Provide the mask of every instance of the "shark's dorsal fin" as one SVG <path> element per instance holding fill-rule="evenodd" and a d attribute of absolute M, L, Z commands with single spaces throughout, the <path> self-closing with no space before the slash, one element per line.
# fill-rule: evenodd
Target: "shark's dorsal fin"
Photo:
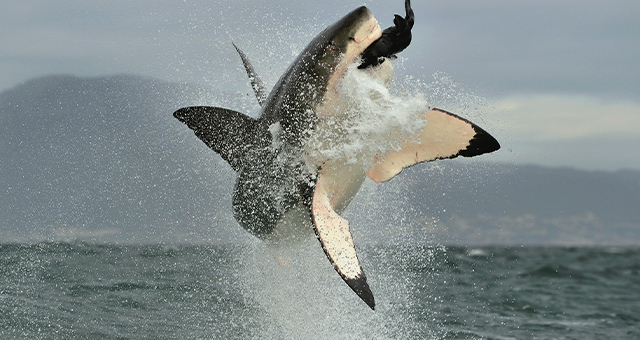
<path fill-rule="evenodd" d="M 260 106 L 262 107 L 267 98 L 268 93 L 264 84 L 261 79 L 257 74 L 254 69 L 245 53 L 241 50 L 238 47 L 235 43 L 232 43 L 237 51 L 241 58 L 246 71 L 251 83 L 251 86 L 255 94 L 257 99 Z"/>
<path fill-rule="evenodd" d="M 202 140 L 205 144 L 227 161 L 236 172 L 243 168 L 247 151 L 252 148 L 255 141 L 253 131 L 256 125 L 256 120 L 244 114 L 231 110 L 217 107 L 199 106 L 186 107 L 174 112 L 174 117 L 192 129 L 197 137 Z"/>
<path fill-rule="evenodd" d="M 394 150 L 383 156 L 379 157 L 378 161 L 368 172 L 368 176 L 374 181 L 379 183 L 388 181 L 407 167 L 420 163 L 442 159 L 451 159 L 459 156 L 471 157 L 498 150 L 500 146 L 496 139 L 481 128 L 467 120 L 447 111 L 434 109 L 421 115 L 425 125 L 419 133 L 401 146 L 400 150 Z"/>
<path fill-rule="evenodd" d="M 311 214 L 313 219 L 314 229 L 325 253 L 337 272 L 347 284 L 371 309 L 375 308 L 374 296 L 368 284 L 367 279 L 360 265 L 349 228 L 349 223 L 335 211 L 331 198 L 336 189 L 333 174 L 325 172 L 321 169 L 317 178 L 311 204 Z"/>

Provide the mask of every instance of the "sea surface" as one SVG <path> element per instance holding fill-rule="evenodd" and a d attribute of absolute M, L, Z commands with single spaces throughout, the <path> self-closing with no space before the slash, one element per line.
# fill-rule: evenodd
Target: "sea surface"
<path fill-rule="evenodd" d="M 640 339 L 640 248 L 498 247 L 400 246 L 363 245 L 358 248 L 361 261 L 376 299 L 376 310 L 372 311 L 344 284 L 324 256 L 316 240 L 283 251 L 260 244 L 242 245 L 173 246 L 157 245 L 124 246 L 83 243 L 0 244 L 0 339 L 582 339 Z"/>

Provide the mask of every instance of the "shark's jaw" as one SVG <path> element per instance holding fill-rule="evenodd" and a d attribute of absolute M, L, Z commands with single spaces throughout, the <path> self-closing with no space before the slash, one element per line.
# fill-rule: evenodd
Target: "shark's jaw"
<path fill-rule="evenodd" d="M 382 31 L 378 22 L 372 14 L 367 10 L 368 15 L 361 23 L 355 32 L 348 38 L 348 42 L 343 50 L 340 60 L 334 68 L 331 76 L 327 81 L 325 97 L 323 101 L 323 105 L 329 105 L 337 95 L 336 85 L 346 72 L 348 66 L 352 64 L 360 61 L 361 54 L 374 42 L 381 37 Z M 323 110 L 316 110 L 321 116 Z"/>
<path fill-rule="evenodd" d="M 342 59 L 335 68 L 335 70 L 329 81 L 329 84 L 335 83 L 335 79 L 339 78 L 345 73 L 347 66 L 360 60 L 360 56 L 370 45 L 381 37 L 382 31 L 378 22 L 372 14 L 366 19 L 364 20 L 353 35 L 349 37 L 349 42 L 346 46 Z"/>

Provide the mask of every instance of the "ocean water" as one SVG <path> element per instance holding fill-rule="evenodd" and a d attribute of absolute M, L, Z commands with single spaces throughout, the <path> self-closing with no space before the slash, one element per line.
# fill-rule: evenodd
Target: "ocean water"
<path fill-rule="evenodd" d="M 370 310 L 342 281 L 325 258 L 315 239 L 282 253 L 258 243 L 250 245 L 171 246 L 157 245 L 124 246 L 80 243 L 43 243 L 31 245 L 10 244 L 0 245 L 0 339 L 606 339 L 640 339 L 640 248 L 485 247 L 409 246 L 359 246 L 359 255 L 377 301 L 376 311 Z"/>

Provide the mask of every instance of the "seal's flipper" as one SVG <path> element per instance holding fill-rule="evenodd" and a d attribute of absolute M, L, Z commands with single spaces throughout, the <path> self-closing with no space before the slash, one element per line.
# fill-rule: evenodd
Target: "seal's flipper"
<path fill-rule="evenodd" d="M 224 159 L 228 162 L 235 171 L 239 171 L 244 163 L 247 150 L 251 148 L 254 141 L 254 135 L 253 130 L 256 124 L 254 119 L 246 115 L 232 110 L 217 107 L 197 106 L 192 107 L 187 107 L 174 112 L 174 117 L 184 123 L 209 147 L 216 152 Z"/>
<path fill-rule="evenodd" d="M 352 290 L 373 310 L 375 306 L 374 298 L 358 260 L 347 220 L 338 215 L 335 211 L 329 195 L 333 192 L 332 187 L 333 185 L 331 177 L 325 174 L 321 171 L 318 176 L 312 202 L 312 214 L 314 226 L 317 236 L 321 243 L 325 253 L 336 270 Z"/>
<path fill-rule="evenodd" d="M 260 106 L 262 107 L 268 96 L 268 92 L 264 84 L 261 79 L 257 74 L 254 69 L 245 53 L 238 48 L 234 43 L 233 45 L 240 56 L 246 71 L 251 83 L 251 85 Z"/>
<path fill-rule="evenodd" d="M 377 183 L 388 181 L 407 167 L 416 164 L 441 159 L 455 158 L 459 156 L 471 157 L 498 150 L 500 146 L 496 139 L 481 128 L 467 120 L 449 112 L 438 109 L 434 109 L 420 116 L 426 122 L 423 129 L 414 140 L 403 144 L 400 150 L 390 152 L 377 162 L 368 172 L 368 176 Z"/>

